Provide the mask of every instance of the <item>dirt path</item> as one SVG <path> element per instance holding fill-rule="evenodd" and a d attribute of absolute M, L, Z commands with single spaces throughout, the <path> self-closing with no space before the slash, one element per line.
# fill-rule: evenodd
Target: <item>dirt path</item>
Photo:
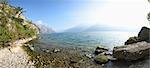
<path fill-rule="evenodd" d="M 34 68 L 33 63 L 29 62 L 28 60 L 28 56 L 24 50 L 19 46 L 15 47 L 14 47 L 10 49 L 9 48 L 5 48 L 0 50 L 0 68 Z"/>
<path fill-rule="evenodd" d="M 4 48 L 0 49 L 0 68 L 36 68 L 32 65 L 35 65 L 33 63 L 28 61 L 29 58 L 28 57 L 27 53 L 21 48 L 22 44 L 23 44 L 36 38 L 37 37 L 32 37 L 34 38 L 30 38 L 18 40 L 12 43 L 13 44 L 9 47 Z"/>

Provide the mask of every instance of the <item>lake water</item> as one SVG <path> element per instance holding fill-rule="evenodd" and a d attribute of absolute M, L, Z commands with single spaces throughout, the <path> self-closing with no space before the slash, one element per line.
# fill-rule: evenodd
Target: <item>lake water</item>
<path fill-rule="evenodd" d="M 47 48 L 52 45 L 55 46 L 71 47 L 84 48 L 91 48 L 95 50 L 95 49 L 97 46 L 101 46 L 101 45 L 106 47 L 112 50 L 114 46 L 117 46 L 124 45 L 124 42 L 130 37 L 137 36 L 138 33 L 134 32 L 84 32 L 80 33 L 60 33 L 44 34 L 40 35 L 40 40 L 39 38 L 38 43 L 34 43 L 37 44 L 43 47 L 44 45 Z M 119 61 L 115 62 L 110 62 L 105 65 L 104 68 L 149 68 L 150 63 L 150 59 L 145 59 L 145 60 L 130 62 L 123 62 L 125 61 L 117 62 Z"/>
<path fill-rule="evenodd" d="M 45 43 L 53 45 L 61 46 L 65 46 L 70 47 L 68 46 L 75 47 L 80 47 L 95 48 L 97 46 L 104 46 L 111 49 L 115 46 L 125 45 L 124 44 L 124 43 L 129 37 L 136 36 L 137 33 L 133 32 L 83 32 L 81 33 L 58 33 L 46 34 L 42 34 L 39 41 Z"/>

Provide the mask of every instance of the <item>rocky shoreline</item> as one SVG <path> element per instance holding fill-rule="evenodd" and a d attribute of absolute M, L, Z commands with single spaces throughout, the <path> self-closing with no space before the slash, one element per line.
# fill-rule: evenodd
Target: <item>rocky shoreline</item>
<path fill-rule="evenodd" d="M 16 44 L 11 47 L 0 49 L 0 55 L 1 53 L 0 60 L 0 65 L 1 67 L 16 68 L 44 68 L 48 67 L 53 68 L 75 68 L 108 68 L 104 66 L 110 65 L 108 64 L 110 63 L 114 63 L 118 62 L 122 61 L 130 63 L 131 62 L 139 62 L 146 57 L 149 57 L 150 46 L 149 39 L 150 38 L 146 39 L 142 39 L 143 40 L 139 42 L 139 40 L 138 38 L 138 42 L 134 42 L 132 43 L 129 41 L 137 41 L 134 39 L 130 40 L 127 41 L 131 43 L 129 44 L 121 46 L 117 46 L 113 48 L 113 51 L 110 50 L 104 47 L 99 46 L 94 50 L 92 52 L 85 49 L 75 48 L 57 47 L 58 46 L 43 47 L 41 44 L 41 46 L 25 44 L 23 46 L 23 43 L 27 43 L 24 41 L 26 40 L 20 40 L 20 42 L 22 41 L 22 43 L 15 42 L 13 43 Z M 142 28 L 140 32 L 140 34 L 143 33 L 145 37 L 145 29 Z M 30 41 L 34 39 L 29 38 L 26 41 Z M 130 67 L 132 68 L 135 67 L 131 65 Z M 140 38 L 141 38 L 141 35 L 137 37 Z M 144 33 L 142 32 L 144 29 Z M 121 64 L 123 62 L 119 63 Z M 141 68 L 140 66 L 139 68 Z"/>
<path fill-rule="evenodd" d="M 128 39 L 125 43 L 125 45 L 121 46 L 117 46 L 113 48 L 113 50 L 112 55 L 109 50 L 108 52 L 108 49 L 97 47 L 95 51 L 96 56 L 97 54 L 95 61 L 99 64 L 105 64 L 109 61 L 121 61 L 119 60 L 126 61 L 136 61 L 142 59 L 146 58 L 144 57 L 149 57 L 150 53 L 150 29 L 146 27 L 142 27 L 142 29 L 140 31 L 138 35 L 138 37 L 132 37 Z"/>

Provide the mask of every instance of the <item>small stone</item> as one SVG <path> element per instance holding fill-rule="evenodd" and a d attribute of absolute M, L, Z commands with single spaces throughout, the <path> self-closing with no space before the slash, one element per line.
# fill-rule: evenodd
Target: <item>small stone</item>
<path fill-rule="evenodd" d="M 101 65 L 104 66 L 104 64 Z"/>
<path fill-rule="evenodd" d="M 37 58 L 40 58 L 40 56 L 37 56 Z"/>
<path fill-rule="evenodd" d="M 34 51 L 34 47 L 29 45 L 29 48 L 33 51 Z"/>
<path fill-rule="evenodd" d="M 47 50 L 45 51 L 48 53 L 51 51 Z"/>
<path fill-rule="evenodd" d="M 60 52 L 60 49 L 54 49 L 53 53 L 54 52 L 55 53 Z"/>
<path fill-rule="evenodd" d="M 85 54 L 85 56 L 91 59 L 92 57 L 93 59 L 93 55 L 91 54 Z"/>
<path fill-rule="evenodd" d="M 70 63 L 77 63 L 77 61 L 75 60 L 70 60 Z"/>

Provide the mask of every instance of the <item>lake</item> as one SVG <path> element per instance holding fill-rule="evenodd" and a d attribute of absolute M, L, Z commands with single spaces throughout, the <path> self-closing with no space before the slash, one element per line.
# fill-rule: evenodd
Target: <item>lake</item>
<path fill-rule="evenodd" d="M 115 46 L 125 45 L 124 44 L 124 43 L 129 37 L 136 36 L 137 33 L 133 32 L 112 32 L 108 31 L 110 32 L 104 31 L 106 32 L 102 31 L 104 32 L 90 32 L 74 33 L 58 33 L 46 34 L 42 34 L 39 41 L 45 43 L 58 46 L 77 47 L 81 47 L 82 49 L 82 47 L 86 48 L 84 47 L 89 48 L 95 48 L 97 46 L 104 46 L 110 49 L 111 49 Z"/>

